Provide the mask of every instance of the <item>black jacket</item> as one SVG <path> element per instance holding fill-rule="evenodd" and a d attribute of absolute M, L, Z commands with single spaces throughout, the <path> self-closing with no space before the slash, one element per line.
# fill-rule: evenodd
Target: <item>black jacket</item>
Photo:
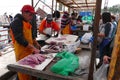
<path fill-rule="evenodd" d="M 17 42 L 25 47 L 29 44 L 28 43 L 25 39 L 23 33 L 23 21 L 25 21 L 22 15 L 21 14 L 17 14 L 14 18 L 15 19 L 11 22 L 10 27 L 13 33 L 14 37 Z M 32 35 L 33 40 L 35 38 L 33 34 Z"/>

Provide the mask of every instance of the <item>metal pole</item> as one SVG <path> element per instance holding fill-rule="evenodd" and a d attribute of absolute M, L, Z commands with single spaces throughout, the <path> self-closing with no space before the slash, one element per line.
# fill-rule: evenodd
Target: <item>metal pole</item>
<path fill-rule="evenodd" d="M 36 7 L 41 0 L 37 0 L 39 1 L 35 4 L 34 9 Z"/>
<path fill-rule="evenodd" d="M 95 13 L 94 26 L 93 25 L 94 29 L 93 33 L 94 37 L 94 41 L 92 47 L 91 59 L 90 64 L 89 71 L 88 80 L 93 80 L 93 75 L 94 67 L 95 61 L 94 63 L 96 56 L 97 43 L 97 39 L 98 29 L 99 23 L 101 10 L 101 6 L 102 0 L 96 0 L 96 8 Z"/>
<path fill-rule="evenodd" d="M 51 12 L 53 15 L 53 10 L 54 0 L 52 0 L 52 8 Z"/>
<path fill-rule="evenodd" d="M 32 0 L 31 1 L 32 6 L 34 6 L 34 1 Z"/>
<path fill-rule="evenodd" d="M 57 2 L 56 0 L 55 10 L 57 10 Z"/>

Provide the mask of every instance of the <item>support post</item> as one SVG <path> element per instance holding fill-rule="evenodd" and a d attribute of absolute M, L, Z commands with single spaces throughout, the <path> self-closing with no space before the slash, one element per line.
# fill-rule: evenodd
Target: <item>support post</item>
<path fill-rule="evenodd" d="M 92 47 L 91 55 L 91 59 L 90 63 L 89 70 L 88 80 L 93 80 L 93 76 L 94 66 L 95 61 L 94 63 L 96 56 L 97 42 L 97 37 L 99 24 L 100 16 L 101 10 L 101 6 L 102 0 L 96 0 L 96 8 L 95 13 L 94 26 L 93 25 L 94 28 L 93 33 L 94 39 Z"/>

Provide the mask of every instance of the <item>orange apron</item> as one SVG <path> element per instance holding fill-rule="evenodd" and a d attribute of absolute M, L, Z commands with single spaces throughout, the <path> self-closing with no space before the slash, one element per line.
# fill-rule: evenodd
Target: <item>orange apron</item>
<path fill-rule="evenodd" d="M 71 34 L 72 32 L 70 26 L 70 24 L 67 24 L 63 30 L 62 29 L 62 34 Z"/>
<path fill-rule="evenodd" d="M 29 48 L 27 48 L 23 46 L 16 41 L 14 40 L 16 39 L 11 39 L 13 40 L 13 44 L 15 49 L 14 52 L 15 50 L 16 61 L 18 61 L 23 58 L 27 56 L 33 52 L 33 50 Z M 30 23 L 28 22 L 23 21 L 23 33 L 24 37 L 28 42 L 28 43 L 33 45 L 32 32 L 31 31 L 32 27 Z M 18 76 L 19 80 L 32 80 L 30 79 L 35 80 L 37 79 L 32 79 L 34 78 L 30 76 L 22 73 L 18 72 Z M 15 38 L 13 36 L 12 34 L 12 38 Z M 16 25 L 16 27 L 17 27 L 17 26 Z"/>

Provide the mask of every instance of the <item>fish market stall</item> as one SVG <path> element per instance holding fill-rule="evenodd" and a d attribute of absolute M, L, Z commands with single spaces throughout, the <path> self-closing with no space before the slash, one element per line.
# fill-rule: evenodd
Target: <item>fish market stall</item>
<path fill-rule="evenodd" d="M 87 59 L 90 59 L 90 51 L 84 51 L 84 50 L 79 53 L 81 54 L 73 54 L 74 50 L 71 51 L 71 50 L 67 48 L 71 46 L 70 44 L 71 42 L 73 48 L 73 44 L 74 42 L 74 46 L 79 43 L 81 43 L 77 41 L 77 38 L 79 37 L 72 35 L 66 35 L 64 36 L 64 34 L 62 38 L 51 38 L 45 41 L 50 45 L 47 45 L 46 45 L 41 48 L 41 54 L 37 55 L 37 58 L 36 60 L 40 61 L 41 62 L 41 63 L 39 65 L 39 62 L 34 62 L 37 64 L 35 65 L 27 65 L 30 64 L 25 62 L 26 58 L 29 57 L 30 57 L 30 58 L 26 60 L 30 60 L 28 62 L 32 63 L 31 62 L 33 61 L 30 61 L 31 56 L 31 55 L 33 56 L 37 54 L 33 54 L 29 55 L 26 57 L 22 59 L 14 64 L 9 64 L 7 67 L 9 70 L 17 72 L 20 72 L 34 76 L 39 78 L 51 80 L 84 80 L 86 79 L 82 79 L 80 76 L 81 74 L 85 74 L 88 75 L 88 70 L 86 71 L 82 69 L 86 67 L 88 68 L 90 67 L 88 65 L 90 64 L 85 62 L 84 64 L 88 64 L 87 66 L 85 65 L 83 67 L 83 68 L 78 65 L 82 64 L 80 61 L 81 60 L 84 58 L 84 61 L 89 61 L 91 61 Z M 63 66 L 64 68 L 68 68 L 65 70 L 68 70 L 69 72 L 69 67 L 71 70 L 71 66 L 73 69 L 72 71 L 70 70 L 70 73 L 63 74 L 59 73 L 55 73 L 62 70 L 59 70 L 55 72 L 54 73 L 53 68 L 55 69 L 59 68 L 58 69 L 62 67 Z M 80 75 L 76 74 L 78 75 L 73 74 L 72 72 L 75 71 L 76 69 L 78 74 L 80 72 L 83 71 Z M 62 52 L 61 48 L 64 48 L 62 49 L 65 50 L 70 50 L 70 52 L 64 51 Z M 39 59 L 38 56 L 41 56 L 43 60 Z M 58 57 L 55 56 L 59 56 L 57 55 L 61 56 L 60 55 L 62 56 L 62 59 Z M 49 50 L 47 49 L 52 49 L 53 52 L 48 51 Z M 43 54 L 45 57 L 45 59 L 43 59 Z M 62 40 L 58 41 L 60 40 L 58 39 L 63 39 L 63 42 Z M 70 38 L 66 38 L 65 36 L 69 37 Z M 67 58 L 69 57 L 70 57 L 68 61 Z M 60 65 L 56 67 L 55 65 L 59 65 L 58 64 Z M 64 59 L 63 57 L 68 57 Z M 85 57 L 87 57 L 86 60 L 85 59 Z M 55 43 L 56 47 L 54 45 Z M 45 53 L 46 51 L 48 52 L 46 53 Z M 71 64 L 70 65 L 70 66 L 67 65 Z M 77 69 L 80 68 L 80 70 Z M 21 63 L 24 62 L 26 63 Z M 61 46 L 62 43 L 62 47 Z M 55 51 L 56 49 L 56 53 Z M 63 55 L 61 55 L 62 53 Z M 43 61 L 42 63 L 41 61 Z M 86 76 L 85 78 L 87 78 Z M 52 43 L 51 42 L 52 40 Z M 51 45 L 52 44 L 52 47 Z M 67 53 L 64 53 L 65 52 Z M 81 55 L 83 56 L 80 56 Z"/>

